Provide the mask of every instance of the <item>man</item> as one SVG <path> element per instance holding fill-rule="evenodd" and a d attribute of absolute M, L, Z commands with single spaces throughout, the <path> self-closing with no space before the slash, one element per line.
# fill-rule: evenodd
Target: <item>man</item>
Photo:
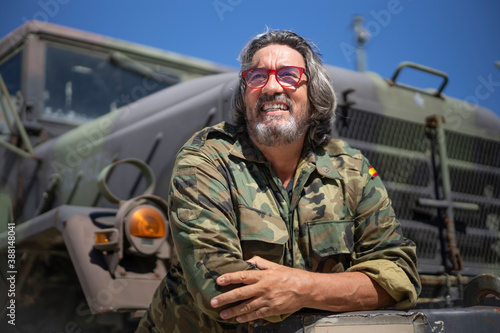
<path fill-rule="evenodd" d="M 224 123 L 200 131 L 180 150 L 174 167 L 170 196 L 170 222 L 174 243 L 173 266 L 158 288 L 150 308 L 141 321 L 138 331 L 191 332 L 216 332 L 236 330 L 237 324 L 263 318 L 270 321 L 278 321 L 303 308 L 326 310 L 335 312 L 374 309 L 390 306 L 397 309 L 408 308 L 415 304 L 420 289 L 414 244 L 403 237 L 383 184 L 364 157 L 341 140 L 330 139 L 335 97 L 329 76 L 315 51 L 304 39 L 289 31 L 270 31 L 251 40 L 240 55 L 242 69 L 240 83 L 234 97 L 235 125 Z"/>

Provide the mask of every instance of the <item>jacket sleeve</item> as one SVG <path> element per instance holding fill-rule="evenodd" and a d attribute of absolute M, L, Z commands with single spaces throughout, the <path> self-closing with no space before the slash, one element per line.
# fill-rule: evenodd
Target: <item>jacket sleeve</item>
<path fill-rule="evenodd" d="M 355 214 L 356 218 L 355 231 L 355 250 L 353 256 L 353 265 L 347 271 L 359 271 L 365 273 L 389 293 L 396 300 L 395 309 L 406 309 L 415 305 L 421 289 L 420 281 L 417 269 L 416 246 L 412 241 L 404 238 L 400 224 L 397 220 L 386 190 L 379 176 L 368 171 L 370 166 L 367 160 L 363 159 L 361 177 L 362 175 L 364 185 Z"/>
<path fill-rule="evenodd" d="M 223 170 L 224 166 L 216 164 L 216 160 L 209 158 L 198 151 L 192 151 L 184 149 L 179 156 L 174 167 L 170 192 L 170 208 L 169 215 L 173 241 L 188 289 L 199 309 L 209 316 L 218 321 L 223 321 L 219 315 L 222 308 L 214 309 L 210 306 L 210 300 L 215 296 L 230 289 L 219 287 L 216 283 L 216 278 L 225 273 L 251 269 L 255 269 L 251 264 L 243 260 L 241 247 L 235 222 L 229 182 Z M 225 322 L 237 323 L 234 319 Z"/>

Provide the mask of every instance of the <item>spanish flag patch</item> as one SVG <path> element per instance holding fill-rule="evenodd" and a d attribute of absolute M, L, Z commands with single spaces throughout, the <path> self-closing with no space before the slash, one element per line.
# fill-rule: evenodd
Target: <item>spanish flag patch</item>
<path fill-rule="evenodd" d="M 378 176 L 378 174 L 376 170 L 370 165 L 369 168 L 369 172 L 372 177 L 373 178 L 377 176 Z"/>

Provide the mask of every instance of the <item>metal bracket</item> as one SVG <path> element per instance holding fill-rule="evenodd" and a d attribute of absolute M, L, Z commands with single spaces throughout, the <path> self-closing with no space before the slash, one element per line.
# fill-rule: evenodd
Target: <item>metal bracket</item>
<path fill-rule="evenodd" d="M 349 125 L 348 113 L 352 106 L 356 104 L 356 102 L 354 101 L 350 101 L 349 98 L 349 94 L 355 92 L 355 89 L 351 88 L 347 89 L 342 92 L 343 101 L 343 104 L 338 104 L 338 106 L 337 106 L 340 111 L 339 116 L 341 116 L 340 120 L 338 121 L 342 122 L 344 127 L 348 127 Z"/>
<path fill-rule="evenodd" d="M 427 206 L 445 210 L 445 216 L 444 221 L 446 229 L 446 235 L 448 246 L 448 253 L 453 269 L 458 271 L 463 269 L 463 264 L 460 252 L 457 244 L 454 220 L 454 209 L 461 209 L 477 211 L 479 207 L 477 204 L 461 202 L 455 202 L 452 200 L 450 179 L 444 129 L 442 125 L 445 119 L 441 116 L 432 116 L 427 119 L 427 127 L 436 131 L 437 142 L 438 144 L 440 170 L 443 194 L 444 198 L 441 200 L 436 200 L 420 198 L 417 202 L 423 206 Z M 436 193 L 439 185 L 435 183 Z"/>
<path fill-rule="evenodd" d="M 20 148 L 8 142 L 0 140 L 0 146 L 4 146 L 6 149 L 10 150 L 19 155 L 23 157 L 38 160 L 35 154 L 27 133 L 25 128 L 23 125 L 18 113 L 17 113 L 11 100 L 10 95 L 7 89 L 1 74 L 0 75 L 0 104 L 10 132 L 13 133 L 13 129 L 10 123 L 8 115 L 7 108 L 3 102 L 2 95 L 4 96 L 11 111 L 11 113 L 14 119 L 13 119 L 22 141 L 22 143 L 26 149 L 26 150 Z"/>

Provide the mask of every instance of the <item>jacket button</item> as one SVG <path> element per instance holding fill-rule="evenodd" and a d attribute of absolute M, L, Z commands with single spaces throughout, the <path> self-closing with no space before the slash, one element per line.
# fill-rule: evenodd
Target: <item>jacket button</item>
<path fill-rule="evenodd" d="M 324 172 L 328 172 L 331 170 L 327 167 L 324 167 L 323 170 Z"/>

